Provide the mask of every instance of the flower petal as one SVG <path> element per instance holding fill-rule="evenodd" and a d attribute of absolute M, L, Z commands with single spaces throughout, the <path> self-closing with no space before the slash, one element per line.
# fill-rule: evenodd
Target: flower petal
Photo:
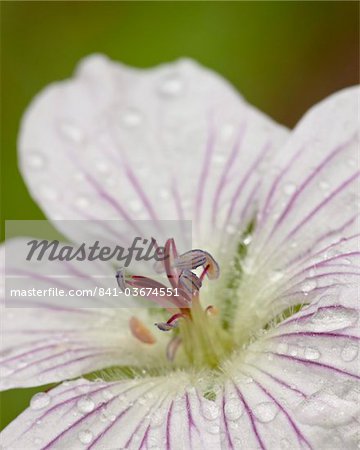
<path fill-rule="evenodd" d="M 168 340 L 161 332 L 156 338 L 156 344 L 149 345 L 138 340 L 131 331 L 131 318 L 134 316 L 153 328 L 153 322 L 146 308 L 140 308 L 135 304 L 133 308 L 117 305 L 117 297 L 102 296 L 58 297 L 50 295 L 36 297 L 29 295 L 5 298 L 4 292 L 8 295 L 10 287 L 6 286 L 1 295 L 2 323 L 2 333 L 0 363 L 0 389 L 7 389 L 17 387 L 34 386 L 63 380 L 108 367 L 121 365 L 148 366 L 160 364 L 164 361 Z M 14 287 L 19 290 L 26 289 L 44 290 L 52 287 L 60 289 L 92 289 L 101 286 L 104 280 L 88 276 L 84 262 L 78 264 L 74 261 L 57 261 L 52 263 L 57 277 L 41 275 L 37 267 L 31 271 L 27 262 L 25 271 L 21 257 L 24 244 L 23 240 L 13 240 L 6 243 L 6 250 L 12 253 L 11 261 L 15 261 L 13 255 L 19 255 L 18 263 L 13 267 L 6 265 L 6 273 L 8 277 L 13 276 Z M 113 270 L 103 265 L 102 274 L 115 282 Z M 1 272 L 4 273 L 4 245 L 1 249 Z M 137 301 L 130 298 L 129 302 Z"/>
<path fill-rule="evenodd" d="M 112 448 L 143 449 L 153 448 L 211 450 L 218 449 L 218 409 L 214 403 L 201 396 L 198 390 L 190 387 L 189 376 L 177 372 L 167 377 L 147 378 L 138 380 L 111 382 L 90 382 L 83 379 L 63 384 L 45 394 L 38 394 L 32 400 L 29 408 L 10 424 L 1 434 L 2 444 L 7 448 L 24 448 L 28 450 L 69 448 L 74 449 L 108 449 Z"/>
<path fill-rule="evenodd" d="M 317 304 L 305 308 L 250 346 L 245 353 L 224 368 L 225 372 L 231 379 L 225 383 L 222 420 L 226 436 L 225 448 L 299 449 L 356 448 L 358 423 L 360 417 L 359 402 L 359 330 L 358 326 L 359 308 L 354 309 L 356 291 L 344 290 L 335 306 L 332 299 L 325 298 Z"/>
<path fill-rule="evenodd" d="M 241 303 L 234 323 L 240 334 L 244 331 L 242 319 L 246 310 L 261 311 L 258 324 L 263 325 L 270 319 L 269 315 L 275 316 L 291 306 L 311 302 L 320 296 L 327 288 L 341 284 L 354 283 L 359 275 L 359 230 L 357 221 L 359 216 L 359 178 L 360 174 L 357 153 L 359 142 L 358 128 L 359 88 L 349 88 L 326 99 L 308 112 L 295 129 L 274 164 L 278 166 L 278 176 L 269 180 L 267 191 L 248 250 L 248 255 L 243 264 L 244 277 L 238 291 L 247 294 L 245 301 Z M 250 326 L 255 325 L 249 320 Z"/>
<path fill-rule="evenodd" d="M 21 169 L 33 195 L 50 219 L 123 219 L 132 224 L 135 219 L 188 219 L 196 221 L 195 239 L 198 243 L 201 237 L 206 244 L 214 242 L 214 233 L 206 234 L 217 226 L 240 226 L 253 214 L 259 187 L 266 162 L 287 136 L 287 131 L 247 105 L 221 77 L 189 60 L 184 60 L 147 70 L 136 70 L 113 62 L 102 56 L 94 55 L 83 60 L 72 80 L 51 85 L 38 95 L 27 111 L 22 123 L 19 141 Z M 65 229 L 72 238 L 76 231 Z M 106 235 L 110 232 L 104 228 L 102 233 Z"/>

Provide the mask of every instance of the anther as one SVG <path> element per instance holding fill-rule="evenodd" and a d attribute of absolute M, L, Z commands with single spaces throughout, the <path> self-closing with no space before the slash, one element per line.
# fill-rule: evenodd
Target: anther
<path fill-rule="evenodd" d="M 155 337 L 142 321 L 137 318 L 134 316 L 132 316 L 129 321 L 129 327 L 133 336 L 139 340 L 140 341 L 147 344 L 154 344 L 156 341 Z"/>
<path fill-rule="evenodd" d="M 175 268 L 182 269 L 193 270 L 201 266 L 207 268 L 206 274 L 209 279 L 214 279 L 218 278 L 220 271 L 219 267 L 217 263 L 214 259 L 209 253 L 202 250 L 197 249 L 186 252 L 175 259 Z"/>
<path fill-rule="evenodd" d="M 126 289 L 125 272 L 126 271 L 122 268 L 120 268 L 116 273 L 116 277 L 117 283 L 120 289 L 123 291 Z"/>

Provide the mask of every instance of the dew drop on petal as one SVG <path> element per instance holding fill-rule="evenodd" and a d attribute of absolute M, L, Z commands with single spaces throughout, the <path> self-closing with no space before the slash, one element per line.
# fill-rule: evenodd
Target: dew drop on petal
<path fill-rule="evenodd" d="M 233 399 L 226 402 L 224 408 L 224 412 L 227 419 L 232 421 L 233 420 L 238 420 L 242 415 L 244 411 L 243 405 L 239 402 Z"/>
<path fill-rule="evenodd" d="M 104 399 L 109 400 L 113 398 L 114 396 L 114 394 L 109 390 L 104 390 L 102 393 L 102 394 L 104 398 Z"/>
<path fill-rule="evenodd" d="M 226 232 L 231 235 L 236 233 L 237 229 L 234 225 L 230 224 L 226 226 Z"/>
<path fill-rule="evenodd" d="M 140 125 L 143 119 L 142 115 L 139 111 L 134 108 L 128 108 L 120 114 L 120 118 L 121 122 L 122 125 L 128 128 L 134 128 Z"/>
<path fill-rule="evenodd" d="M 332 308 L 319 308 L 317 312 L 311 317 L 310 322 L 314 331 L 331 331 L 348 327 L 355 325 L 358 319 L 358 314 L 356 310 L 349 309 L 344 307 L 339 306 Z"/>
<path fill-rule="evenodd" d="M 34 410 L 37 410 L 42 409 L 46 407 L 50 404 L 51 400 L 51 399 L 50 395 L 44 392 L 40 393 L 38 393 L 33 396 L 30 401 L 30 408 Z"/>
<path fill-rule="evenodd" d="M 61 135 L 67 139 L 68 140 L 73 142 L 74 143 L 79 143 L 83 141 L 84 136 L 83 132 L 78 126 L 73 123 L 69 121 L 64 121 L 60 124 L 59 128 Z"/>
<path fill-rule="evenodd" d="M 230 123 L 227 123 L 223 125 L 220 130 L 220 138 L 224 141 L 229 141 L 234 135 L 235 131 L 235 127 L 234 125 Z"/>
<path fill-rule="evenodd" d="M 82 413 L 87 413 L 93 411 L 95 405 L 94 401 L 90 398 L 89 397 L 85 397 L 78 400 L 77 405 L 78 410 Z"/>
<path fill-rule="evenodd" d="M 52 187 L 49 185 L 43 184 L 45 185 L 40 186 L 40 193 L 42 197 L 48 200 L 53 201 L 57 199 L 58 198 L 58 194 L 56 190 Z"/>
<path fill-rule="evenodd" d="M 176 74 L 171 74 L 173 75 L 168 75 L 165 79 L 164 78 L 159 86 L 159 93 L 164 96 L 173 97 L 177 96 L 182 92 L 184 87 L 183 82 L 180 77 L 180 76 Z"/>
<path fill-rule="evenodd" d="M 357 344 L 352 343 L 348 343 L 342 350 L 341 353 L 341 357 L 345 362 L 349 362 L 353 361 L 357 357 L 359 349 Z"/>
<path fill-rule="evenodd" d="M 256 416 L 257 420 L 263 423 L 267 423 L 273 421 L 277 414 L 278 414 L 278 410 L 277 406 L 273 403 L 269 402 L 265 402 L 257 405 L 254 409 L 254 415 Z"/>
<path fill-rule="evenodd" d="M 283 186 L 283 190 L 286 195 L 291 195 L 295 192 L 297 188 L 296 184 L 292 183 L 288 183 Z"/>
<path fill-rule="evenodd" d="M 306 295 L 307 295 L 317 287 L 317 285 L 316 281 L 312 279 L 308 279 L 302 284 L 301 289 L 305 296 Z"/>
<path fill-rule="evenodd" d="M 36 170 L 38 170 L 44 168 L 46 163 L 46 160 L 43 154 L 37 151 L 30 151 L 25 157 L 26 165 L 30 168 Z"/>
<path fill-rule="evenodd" d="M 78 207 L 83 209 L 87 208 L 90 204 L 90 202 L 88 198 L 84 196 L 80 196 L 76 198 L 75 203 Z"/>
<path fill-rule="evenodd" d="M 159 192 L 159 196 L 164 200 L 168 200 L 169 199 L 171 195 L 169 190 L 165 189 L 161 189 Z"/>
<path fill-rule="evenodd" d="M 318 185 L 321 190 L 325 191 L 329 190 L 330 186 L 328 182 L 324 181 L 320 181 Z"/>
<path fill-rule="evenodd" d="M 279 343 L 277 347 L 277 352 L 281 354 L 286 354 L 288 351 L 288 344 L 286 343 Z"/>
<path fill-rule="evenodd" d="M 159 409 L 160 410 L 156 410 L 151 416 L 151 425 L 154 427 L 159 427 L 164 423 L 165 419 L 165 414 L 163 410 Z"/>
<path fill-rule="evenodd" d="M 204 404 L 202 410 L 204 417 L 209 420 L 214 420 L 218 418 L 219 414 L 219 407 L 214 403 L 209 401 Z"/>
<path fill-rule="evenodd" d="M 81 443 L 84 444 L 88 444 L 92 441 L 93 437 L 93 433 L 89 430 L 82 430 L 78 433 L 78 437 Z"/>
<path fill-rule="evenodd" d="M 304 355 L 305 359 L 311 360 L 315 360 L 319 359 L 320 355 L 321 355 L 319 351 L 316 348 L 308 347 L 306 349 L 305 347 Z"/>
<path fill-rule="evenodd" d="M 352 421 L 356 415 L 358 408 L 358 403 L 359 389 L 356 383 L 352 381 L 348 381 L 327 385 L 308 397 L 297 406 L 294 411 L 297 418 L 300 422 L 313 426 L 316 425 L 326 428 L 332 429 L 336 426 L 340 425 L 344 425 Z M 336 409 L 336 414 L 333 413 Z"/>
<path fill-rule="evenodd" d="M 347 160 L 347 164 L 351 167 L 355 167 L 357 164 L 357 163 L 356 159 L 352 158 L 350 158 Z"/>
<path fill-rule="evenodd" d="M 96 161 L 95 164 L 95 166 L 98 172 L 102 174 L 105 174 L 109 172 L 110 168 L 108 164 L 104 161 Z"/>
<path fill-rule="evenodd" d="M 222 164 L 225 160 L 225 156 L 221 154 L 218 154 L 213 157 L 213 162 L 216 164 Z"/>
<path fill-rule="evenodd" d="M 143 206 L 141 202 L 139 200 L 135 199 L 131 200 L 129 200 L 128 204 L 130 209 L 135 213 L 139 212 L 143 210 Z"/>
<path fill-rule="evenodd" d="M 277 270 L 271 272 L 269 277 L 271 282 L 275 283 L 281 280 L 284 276 L 284 275 L 283 271 Z"/>

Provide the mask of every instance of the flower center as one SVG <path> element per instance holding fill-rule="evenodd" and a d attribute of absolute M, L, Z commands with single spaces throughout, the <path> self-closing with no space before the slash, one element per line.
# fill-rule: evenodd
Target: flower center
<path fill-rule="evenodd" d="M 120 269 L 116 275 L 119 288 L 124 291 L 127 287 L 142 289 L 145 297 L 161 306 L 169 312 L 170 316 L 167 321 L 154 323 L 158 330 L 173 333 L 166 350 L 168 361 L 175 361 L 181 365 L 190 365 L 194 367 L 217 367 L 221 361 L 233 348 L 229 333 L 222 327 L 217 308 L 213 306 L 203 308 L 200 301 L 200 291 L 205 279 L 213 280 L 219 278 L 220 272 L 218 264 L 210 254 L 203 250 L 195 249 L 179 255 L 173 239 L 168 239 L 163 249 L 157 246 L 155 240 L 156 247 L 161 258 L 155 264 L 154 269 L 159 273 L 165 273 L 170 284 L 170 288 L 163 284 L 150 278 L 136 275 L 126 275 L 124 269 Z M 129 322 L 130 329 L 134 337 L 146 344 L 154 344 L 156 339 L 153 333 L 137 317 L 132 317 Z"/>

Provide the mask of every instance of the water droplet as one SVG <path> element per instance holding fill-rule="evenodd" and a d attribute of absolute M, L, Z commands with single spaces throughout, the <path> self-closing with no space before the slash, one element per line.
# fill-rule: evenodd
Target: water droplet
<path fill-rule="evenodd" d="M 359 349 L 358 345 L 353 343 L 348 343 L 342 350 L 341 354 L 341 358 L 346 362 L 350 362 L 354 360 L 357 357 Z"/>
<path fill-rule="evenodd" d="M 252 377 L 245 377 L 243 381 L 244 381 L 245 384 L 250 384 L 254 382 L 252 381 L 254 381 Z"/>
<path fill-rule="evenodd" d="M 38 393 L 33 396 L 30 401 L 30 408 L 34 410 L 37 410 L 42 409 L 49 405 L 51 401 L 51 399 L 50 395 L 44 392 L 42 393 Z"/>
<path fill-rule="evenodd" d="M 174 97 L 180 94 L 183 90 L 184 86 L 182 81 L 180 77 L 176 74 L 171 74 L 173 75 L 168 75 L 161 83 L 159 87 L 159 93 L 167 96 Z"/>
<path fill-rule="evenodd" d="M 89 397 L 85 397 L 78 400 L 77 405 L 78 410 L 82 413 L 87 413 L 93 411 L 95 404 L 93 400 Z"/>
<path fill-rule="evenodd" d="M 296 191 L 297 187 L 294 183 L 288 183 L 283 186 L 283 190 L 286 195 L 291 195 Z"/>
<path fill-rule="evenodd" d="M 311 360 L 315 360 L 319 359 L 320 355 L 320 353 L 316 348 L 308 347 L 306 349 L 305 347 L 304 355 L 305 359 Z"/>
<path fill-rule="evenodd" d="M 139 200 L 135 199 L 131 200 L 130 200 L 128 204 L 129 204 L 129 208 L 134 212 L 136 213 L 141 211 L 143 210 L 143 206 L 141 202 Z"/>
<path fill-rule="evenodd" d="M 250 245 L 251 241 L 252 243 L 252 236 L 250 235 L 248 235 L 244 237 L 242 243 L 243 241 L 243 244 L 247 246 Z"/>
<path fill-rule="evenodd" d="M 165 415 L 163 410 L 159 409 L 160 410 L 156 410 L 151 416 L 151 425 L 155 427 L 158 427 L 162 425 L 165 419 Z"/>
<path fill-rule="evenodd" d="M 223 141 L 229 141 L 233 136 L 235 132 L 235 128 L 233 124 L 227 123 L 222 126 L 220 130 L 220 136 Z"/>
<path fill-rule="evenodd" d="M 109 172 L 110 168 L 108 164 L 104 161 L 96 161 L 95 166 L 98 172 L 105 174 Z"/>
<path fill-rule="evenodd" d="M 90 204 L 90 202 L 88 198 L 84 196 L 80 196 L 76 198 L 75 203 L 78 207 L 83 209 L 87 208 Z"/>
<path fill-rule="evenodd" d="M 133 108 L 128 108 L 120 114 L 120 118 L 121 122 L 122 125 L 128 128 L 134 128 L 140 125 L 143 119 L 142 114 L 137 110 Z"/>
<path fill-rule="evenodd" d="M 230 400 L 225 403 L 224 411 L 225 415 L 228 420 L 238 420 L 242 415 L 244 411 L 243 405 L 239 402 L 235 400 Z"/>
<path fill-rule="evenodd" d="M 26 164 L 27 164 L 29 168 L 37 170 L 41 169 L 45 167 L 46 160 L 43 154 L 39 152 L 35 151 L 31 151 L 25 156 L 26 160 Z"/>
<path fill-rule="evenodd" d="M 83 132 L 78 126 L 73 123 L 69 121 L 63 121 L 60 125 L 59 129 L 60 129 L 61 134 L 67 139 L 75 143 L 79 143 L 83 141 L 84 136 Z"/>
<path fill-rule="evenodd" d="M 171 195 L 169 191 L 166 189 L 162 189 L 159 191 L 159 195 L 163 200 L 167 200 L 169 199 Z"/>
<path fill-rule="evenodd" d="M 277 347 L 277 352 L 281 354 L 287 354 L 288 350 L 288 344 L 286 343 L 279 343 Z"/>
<path fill-rule="evenodd" d="M 40 188 L 40 194 L 46 199 L 52 201 L 57 199 L 58 198 L 58 194 L 56 190 L 52 187 L 48 185 L 42 185 Z"/>
<path fill-rule="evenodd" d="M 302 284 L 301 289 L 305 296 L 306 295 L 307 295 L 317 287 L 317 284 L 315 280 L 313 279 L 308 279 Z"/>
<path fill-rule="evenodd" d="M 217 435 L 219 434 L 220 429 L 219 425 L 211 425 L 208 429 L 209 433 Z"/>
<path fill-rule="evenodd" d="M 102 393 L 102 394 L 104 398 L 104 399 L 109 400 L 113 398 L 114 396 L 114 394 L 109 390 L 104 390 Z M 103 380 L 100 381 L 103 382 Z"/>
<path fill-rule="evenodd" d="M 214 420 L 218 418 L 219 414 L 219 409 L 217 405 L 213 402 L 209 402 L 211 401 L 204 403 L 202 410 L 203 410 L 203 415 L 209 420 Z"/>
<path fill-rule="evenodd" d="M 93 437 L 93 433 L 89 430 L 83 430 L 78 433 L 78 437 L 81 443 L 84 444 L 88 444 L 92 441 Z"/>
<path fill-rule="evenodd" d="M 355 325 L 358 319 L 358 314 L 356 310 L 351 309 L 340 306 L 336 306 L 333 308 L 329 308 L 323 307 L 319 308 L 317 312 L 311 317 L 310 322 L 314 331 L 331 331 L 345 328 L 351 326 Z"/>
<path fill-rule="evenodd" d="M 225 160 L 226 159 L 224 155 L 220 154 L 218 154 L 213 157 L 213 162 L 216 164 L 222 164 Z"/>
<path fill-rule="evenodd" d="M 328 182 L 324 181 L 320 181 L 318 185 L 320 189 L 324 191 L 329 190 L 330 186 Z"/>
<path fill-rule="evenodd" d="M 228 226 L 227 224 L 226 231 L 229 234 L 235 234 L 237 230 L 237 228 L 233 225 L 229 224 Z"/>
<path fill-rule="evenodd" d="M 271 422 L 275 418 L 278 413 L 278 409 L 276 405 L 273 403 L 269 402 L 265 402 L 257 405 L 254 409 L 254 413 L 258 421 L 265 423 Z"/>
<path fill-rule="evenodd" d="M 277 270 L 270 273 L 270 281 L 272 282 L 276 282 L 280 280 L 284 277 L 284 273 L 282 271 L 278 270 Z"/>
<path fill-rule="evenodd" d="M 344 425 L 352 421 L 357 413 L 359 389 L 356 382 L 348 381 L 328 385 L 313 394 L 300 403 L 295 409 L 295 414 L 300 422 L 313 426 L 317 425 L 326 428 L 332 428 L 339 425 Z M 336 409 L 336 414 L 333 413 Z"/>

